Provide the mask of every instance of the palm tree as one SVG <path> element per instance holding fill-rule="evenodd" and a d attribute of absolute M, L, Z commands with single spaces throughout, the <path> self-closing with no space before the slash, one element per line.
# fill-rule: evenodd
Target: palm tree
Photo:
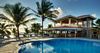
<path fill-rule="evenodd" d="M 97 28 L 94 29 L 100 30 L 100 19 L 97 19 L 95 23 L 91 23 Z"/>
<path fill-rule="evenodd" d="M 26 23 L 28 23 L 30 21 L 35 20 L 35 18 L 32 18 L 28 19 L 27 17 L 31 15 L 32 15 L 32 13 L 28 13 L 28 11 L 29 9 L 25 7 L 22 6 L 21 3 L 17 3 L 14 5 L 6 4 L 3 8 L 4 12 L 12 18 L 10 19 L 9 17 L 5 18 L 4 19 L 10 22 L 15 26 L 16 26 L 17 30 L 17 38 L 20 39 L 19 34 L 19 29 L 20 25 L 26 25 Z"/>
<path fill-rule="evenodd" d="M 93 27 L 93 29 L 96 33 L 99 38 L 100 32 L 100 19 L 97 19 L 95 23 L 91 23 L 96 27 Z"/>
<path fill-rule="evenodd" d="M 8 25 L 4 23 L 0 23 L 0 33 L 2 36 L 3 39 L 4 37 L 5 36 L 9 38 L 11 37 L 9 36 L 11 33 L 8 29 L 10 28 L 7 28 L 11 26 L 12 25 Z"/>
<path fill-rule="evenodd" d="M 51 11 L 51 9 L 55 6 L 51 5 L 54 3 L 52 3 L 48 0 L 41 0 L 41 2 L 36 2 L 37 7 L 37 11 L 33 10 L 31 11 L 35 12 L 35 15 L 41 17 L 42 21 L 42 37 L 43 35 L 43 23 L 45 19 L 51 19 L 57 17 L 54 13 L 55 13 L 59 12 L 57 10 Z"/>
<path fill-rule="evenodd" d="M 98 33 L 99 36 L 100 34 L 100 20 L 99 18 L 96 22 L 97 29 Z"/>

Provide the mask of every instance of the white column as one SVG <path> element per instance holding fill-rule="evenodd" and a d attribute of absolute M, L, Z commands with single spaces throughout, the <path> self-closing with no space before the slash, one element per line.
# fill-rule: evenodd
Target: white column
<path fill-rule="evenodd" d="M 82 21 L 82 27 L 85 27 L 84 21 Z"/>
<path fill-rule="evenodd" d="M 71 26 L 71 18 L 69 18 L 68 23 L 69 21 L 69 26 Z"/>
<path fill-rule="evenodd" d="M 76 39 L 77 31 L 77 30 L 75 30 L 75 37 Z"/>
<path fill-rule="evenodd" d="M 70 33 L 72 32 L 68 31 L 68 36 L 71 37 L 71 34 Z"/>
<path fill-rule="evenodd" d="M 55 33 L 54 38 L 57 37 L 58 33 L 57 35 L 57 30 L 55 30 L 56 35 Z"/>
<path fill-rule="evenodd" d="M 60 25 L 62 26 L 62 21 L 60 21 Z"/>
<path fill-rule="evenodd" d="M 67 35 L 67 31 L 65 31 L 65 39 Z"/>
<path fill-rule="evenodd" d="M 92 21 L 92 24 L 91 24 L 93 28 L 93 19 Z"/>
<path fill-rule="evenodd" d="M 56 23 L 54 23 L 54 28 L 56 25 Z"/>
<path fill-rule="evenodd" d="M 79 24 L 78 25 L 78 20 L 76 22 L 77 24 L 77 28 Z"/>

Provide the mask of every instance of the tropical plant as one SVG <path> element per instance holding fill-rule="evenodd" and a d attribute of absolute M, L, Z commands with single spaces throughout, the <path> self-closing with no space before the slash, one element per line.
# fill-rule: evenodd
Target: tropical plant
<path fill-rule="evenodd" d="M 96 28 L 94 29 L 100 29 L 100 19 L 98 19 L 94 22 L 96 23 L 92 23 Z"/>
<path fill-rule="evenodd" d="M 3 39 L 5 35 L 8 39 L 9 38 L 11 37 L 9 36 L 11 33 L 8 29 L 10 28 L 7 28 L 11 26 L 12 25 L 8 25 L 4 23 L 0 23 L 0 33 Z"/>
<path fill-rule="evenodd" d="M 100 20 L 99 18 L 96 22 L 97 29 L 98 31 L 98 35 L 100 35 Z"/>
<path fill-rule="evenodd" d="M 36 23 L 32 24 L 31 30 L 33 30 L 31 31 L 35 33 L 38 34 L 40 29 L 41 29 L 41 25 L 39 23 Z"/>
<path fill-rule="evenodd" d="M 99 18 L 96 22 L 97 27 L 100 28 L 100 20 Z"/>
<path fill-rule="evenodd" d="M 95 30 L 99 38 L 100 32 L 100 19 L 97 19 L 95 23 L 91 23 L 96 27 L 93 28 L 94 32 Z"/>
<path fill-rule="evenodd" d="M 27 34 L 29 38 L 29 36 L 30 30 L 27 28 L 25 28 L 25 32 L 27 33 L 24 34 L 25 38 Z"/>
<path fill-rule="evenodd" d="M 33 10 L 31 11 L 35 12 L 35 15 L 41 17 L 42 21 L 42 37 L 43 35 L 43 23 L 45 19 L 51 19 L 56 17 L 58 17 L 54 14 L 58 11 L 56 10 L 51 11 L 51 10 L 53 7 L 53 5 L 51 4 L 54 4 L 49 1 L 51 0 L 41 0 L 41 2 L 36 2 L 37 7 L 37 11 Z"/>
<path fill-rule="evenodd" d="M 52 28 L 52 24 L 50 24 L 49 23 L 48 28 Z"/>
<path fill-rule="evenodd" d="M 27 27 L 26 29 L 25 27 L 25 31 L 27 35 L 29 32 L 30 32 Z"/>
<path fill-rule="evenodd" d="M 16 26 L 17 30 L 17 38 L 20 39 L 19 34 L 19 29 L 20 25 L 27 25 L 25 24 L 31 21 L 35 20 L 35 18 L 28 18 L 28 16 L 32 15 L 32 13 L 28 13 L 28 11 L 29 9 L 25 7 L 22 6 L 21 3 L 17 3 L 13 5 L 9 4 L 6 4 L 3 8 L 4 12 L 12 18 L 6 17 L 8 18 L 3 18 L 6 20 L 10 22 L 15 26 Z"/>

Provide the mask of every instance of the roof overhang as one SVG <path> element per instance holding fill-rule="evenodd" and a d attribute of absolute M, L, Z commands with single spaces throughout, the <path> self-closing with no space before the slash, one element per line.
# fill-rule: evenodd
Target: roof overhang
<path fill-rule="evenodd" d="M 91 20 L 95 20 L 96 18 L 90 15 L 84 15 L 77 17 L 82 20 L 90 19 Z"/>
<path fill-rule="evenodd" d="M 79 19 L 77 17 L 70 15 L 66 16 L 65 16 L 54 21 L 56 21 L 57 22 L 67 20 L 71 18 L 74 19 Z"/>

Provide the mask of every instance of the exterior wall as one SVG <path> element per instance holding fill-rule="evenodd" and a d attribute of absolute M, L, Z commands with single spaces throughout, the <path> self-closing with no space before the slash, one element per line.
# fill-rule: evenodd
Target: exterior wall
<path fill-rule="evenodd" d="M 82 22 L 78 22 L 78 26 L 81 27 L 83 27 Z"/>

